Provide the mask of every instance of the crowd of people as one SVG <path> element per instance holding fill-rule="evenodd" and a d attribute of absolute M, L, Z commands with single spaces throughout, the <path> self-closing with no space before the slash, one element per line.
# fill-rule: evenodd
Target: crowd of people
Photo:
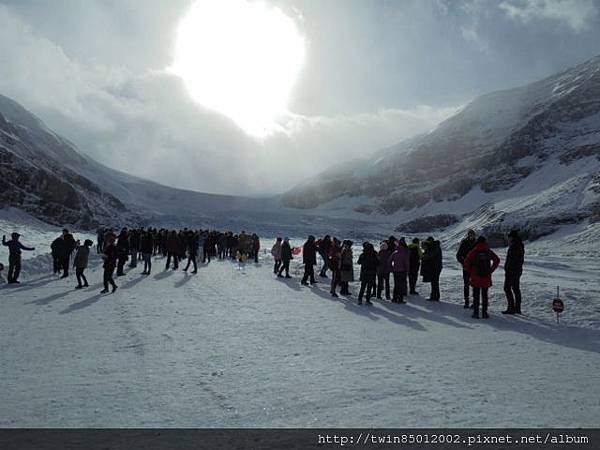
<path fill-rule="evenodd" d="M 423 283 L 430 283 L 429 301 L 440 301 L 440 277 L 443 267 L 442 248 L 440 242 L 431 236 L 422 241 L 414 237 L 409 244 L 405 239 L 391 236 L 379 244 L 378 251 L 371 242 L 364 242 L 356 264 L 360 265 L 358 304 L 372 305 L 371 298 L 385 299 L 394 303 L 406 303 L 407 296 L 418 295 L 416 288 L 420 275 Z M 462 269 L 464 288 L 464 308 L 473 308 L 472 318 L 488 318 L 489 289 L 492 285 L 492 275 L 500 263 L 499 257 L 489 246 L 484 236 L 477 237 L 473 230 L 469 230 L 459 246 L 456 258 Z M 317 283 L 314 269 L 317 264 L 317 255 L 321 256 L 322 266 L 318 274 L 322 278 L 330 278 L 330 293 L 333 297 L 350 296 L 349 283 L 354 281 L 353 241 L 343 240 L 327 235 L 317 241 L 311 234 L 302 247 L 304 272 L 301 283 L 305 285 Z M 503 314 L 521 314 L 521 300 L 520 281 L 524 260 L 524 246 L 517 230 L 509 232 L 509 246 L 504 266 L 505 274 L 504 289 L 507 300 L 507 307 Z M 289 274 L 290 262 L 293 258 L 293 251 L 288 238 L 278 238 L 270 251 L 275 261 L 273 271 L 278 277 L 291 278 Z"/>
<path fill-rule="evenodd" d="M 186 263 L 182 270 L 197 273 L 200 255 L 203 263 L 210 262 L 211 258 L 236 260 L 240 263 L 259 260 L 260 240 L 257 234 L 238 233 L 187 229 L 123 228 L 117 233 L 112 229 L 98 229 L 96 250 L 103 258 L 103 293 L 114 292 L 118 287 L 114 278 L 125 275 L 125 265 L 129 261 L 128 268 L 136 268 L 139 261 L 143 262 L 143 275 L 151 275 L 153 256 L 163 256 L 165 261 L 164 270 L 178 270 L 181 264 Z M 442 247 L 439 240 L 429 237 L 421 241 L 415 237 L 408 244 L 405 239 L 391 236 L 380 243 L 378 250 L 371 242 L 364 242 L 356 264 L 360 266 L 358 304 L 372 305 L 372 298 L 385 299 L 394 303 L 405 303 L 409 296 L 418 294 L 416 289 L 420 275 L 422 283 L 430 284 L 429 301 L 440 301 L 440 276 L 443 268 Z M 296 254 L 302 253 L 304 272 L 301 282 L 304 286 L 317 284 L 315 269 L 319 256 L 322 262 L 318 275 L 323 279 L 327 279 L 332 297 L 350 296 L 350 283 L 354 281 L 354 267 L 353 242 L 326 235 L 318 240 L 311 234 L 301 248 L 293 248 L 288 238 L 277 238 L 270 251 L 274 261 L 273 272 L 280 278 L 290 278 L 290 263 Z M 458 247 L 456 258 L 461 267 L 464 286 L 464 307 L 473 309 L 473 318 L 488 318 L 489 289 L 492 285 L 492 275 L 500 263 L 500 259 L 487 243 L 484 236 L 478 236 L 470 229 Z M 89 286 L 85 273 L 88 264 L 93 241 L 87 239 L 82 243 L 74 238 L 67 228 L 50 245 L 54 273 L 67 279 L 72 261 L 77 281 L 76 290 Z M 507 307 L 503 314 L 521 314 L 521 300 L 520 281 L 524 259 L 524 245 L 516 229 L 508 234 L 509 245 L 504 266 L 504 290 L 507 300 Z M 9 249 L 8 284 L 18 284 L 21 267 L 21 252 L 35 250 L 22 244 L 18 233 L 13 233 L 9 241 L 4 235 L 1 243 Z"/>

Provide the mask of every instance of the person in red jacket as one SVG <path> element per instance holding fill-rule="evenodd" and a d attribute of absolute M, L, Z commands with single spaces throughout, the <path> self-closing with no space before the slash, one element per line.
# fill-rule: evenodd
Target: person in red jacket
<path fill-rule="evenodd" d="M 471 285 L 473 288 L 473 300 L 474 309 L 472 317 L 479 320 L 479 310 L 480 296 L 482 301 L 481 307 L 482 313 L 482 318 L 488 318 L 488 290 L 492 285 L 492 274 L 497 268 L 500 262 L 499 258 L 489 247 L 484 236 L 480 236 L 477 240 L 475 247 L 468 253 L 464 261 L 464 269 L 469 272 Z"/>

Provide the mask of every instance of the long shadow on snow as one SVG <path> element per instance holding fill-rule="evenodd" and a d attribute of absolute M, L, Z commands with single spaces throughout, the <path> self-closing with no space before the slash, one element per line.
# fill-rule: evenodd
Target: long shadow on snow
<path fill-rule="evenodd" d="M 49 274 L 51 275 L 46 275 L 39 278 L 35 279 L 35 282 L 29 282 L 27 281 L 22 284 L 16 285 L 12 285 L 6 284 L 1 287 L 3 289 L 11 289 L 12 292 L 23 292 L 32 289 L 47 285 L 53 281 L 57 281 L 58 279 L 56 275 Z"/>
<path fill-rule="evenodd" d="M 106 294 L 97 294 L 93 296 L 79 302 L 73 304 L 68 307 L 59 313 L 61 314 L 67 314 L 90 306 L 100 300 Z"/>
<path fill-rule="evenodd" d="M 436 317 L 444 316 L 453 318 L 469 327 L 480 325 L 492 327 L 502 331 L 511 331 L 527 335 L 547 343 L 575 349 L 600 353 L 600 331 L 592 329 L 571 326 L 555 325 L 524 316 L 504 316 L 500 314 L 492 314 L 490 319 L 471 319 L 472 309 L 464 309 L 462 305 L 443 302 L 429 302 L 417 296 L 418 301 L 413 301 L 418 305 L 424 308 L 420 314 L 427 319 L 432 320 Z M 418 311 L 414 307 L 412 311 Z"/>
<path fill-rule="evenodd" d="M 133 287 L 139 283 L 145 278 L 146 278 L 146 275 L 138 275 L 138 277 L 131 279 L 121 286 L 121 289 L 129 289 Z"/>
<path fill-rule="evenodd" d="M 174 288 L 179 288 L 186 284 L 188 282 L 193 278 L 193 275 L 191 275 L 186 272 L 184 272 L 184 276 L 178 281 L 174 283 Z"/>
<path fill-rule="evenodd" d="M 63 298 L 74 291 L 71 290 L 67 291 L 54 294 L 25 303 L 28 304 L 33 304 L 42 306 L 43 305 L 47 305 L 53 301 Z"/>
<path fill-rule="evenodd" d="M 165 270 L 155 275 L 154 278 L 155 280 L 159 280 L 164 279 L 173 275 L 175 271 L 171 269 L 167 269 L 169 270 Z"/>
<path fill-rule="evenodd" d="M 420 306 L 420 303 L 416 302 L 414 297 L 409 297 L 406 304 L 398 304 L 385 301 L 377 301 L 376 303 L 381 305 L 384 308 L 401 313 L 405 316 L 421 320 L 427 320 L 439 323 L 443 325 L 459 328 L 472 328 L 472 327 L 458 322 L 454 320 L 449 319 L 445 314 L 441 314 L 437 311 L 433 310 L 424 310 L 414 307 L 416 306 Z"/>
<path fill-rule="evenodd" d="M 343 297 L 345 296 L 335 297 L 331 296 L 330 292 L 320 288 L 317 285 L 312 288 L 307 288 L 306 291 L 327 300 L 341 303 L 347 311 L 366 317 L 371 320 L 376 321 L 382 318 L 386 319 L 394 323 L 412 328 L 419 331 L 426 331 L 426 328 L 416 321 L 402 315 L 394 314 L 396 313 L 374 306 L 369 306 L 365 304 L 359 306 L 356 302 L 355 297 Z M 295 290 L 303 291 L 298 284 L 284 283 L 289 287 Z M 316 283 L 326 286 L 328 286 L 328 283 Z M 288 279 L 287 281 L 292 281 Z"/>

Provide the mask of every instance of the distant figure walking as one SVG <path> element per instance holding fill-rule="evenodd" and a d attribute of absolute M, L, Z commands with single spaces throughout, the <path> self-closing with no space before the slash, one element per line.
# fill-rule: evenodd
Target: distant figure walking
<path fill-rule="evenodd" d="M 89 286 L 86 278 L 84 272 L 88 265 L 90 249 L 93 244 L 91 240 L 87 239 L 84 241 L 84 245 L 78 247 L 74 259 L 74 264 L 75 272 L 78 284 L 75 289 L 81 289 Z"/>
<path fill-rule="evenodd" d="M 488 291 L 492 284 L 492 274 L 496 269 L 500 262 L 499 258 L 489 247 L 484 236 L 480 236 L 477 240 L 475 247 L 467 256 L 464 262 L 464 266 L 470 274 L 470 282 L 473 289 L 473 305 L 474 303 L 472 318 L 480 319 L 479 313 L 480 299 L 481 296 L 481 317 L 485 319 L 489 318 L 488 311 Z"/>
<path fill-rule="evenodd" d="M 512 230 L 509 234 L 509 245 L 504 266 L 505 276 L 504 287 L 504 291 L 507 298 L 507 308 L 502 314 L 521 314 L 521 301 L 520 278 L 521 278 L 525 252 L 522 240 L 517 230 Z"/>
<path fill-rule="evenodd" d="M 285 278 L 292 278 L 289 274 L 289 270 L 290 262 L 293 258 L 292 252 L 288 237 L 285 237 L 281 247 L 281 252 L 282 264 L 278 272 L 278 277 L 283 277 L 282 273 L 285 271 Z"/>
<path fill-rule="evenodd" d="M 103 250 L 103 256 L 104 262 L 103 267 L 104 271 L 103 276 L 104 288 L 100 293 L 108 293 L 109 289 L 108 290 L 109 283 L 112 287 L 112 292 L 116 292 L 117 286 L 113 278 L 114 271 L 117 265 L 118 251 L 115 244 L 116 236 L 112 233 L 108 233 L 105 239 L 105 244 Z"/>
<path fill-rule="evenodd" d="M 312 285 L 316 284 L 314 272 L 314 267 L 317 262 L 316 257 L 316 253 L 315 236 L 310 235 L 305 243 L 303 247 L 303 262 L 305 266 L 304 273 L 301 284 L 308 285 L 308 281 Z"/>
<path fill-rule="evenodd" d="M 7 282 L 10 284 L 20 284 L 18 280 L 21 269 L 21 250 L 30 251 L 36 250 L 34 247 L 25 247 L 19 240 L 20 234 L 15 232 L 11 234 L 11 240 L 6 241 L 6 238 L 3 234 L 2 242 L 3 246 L 7 246 L 9 249 L 9 267 L 7 277 Z"/>

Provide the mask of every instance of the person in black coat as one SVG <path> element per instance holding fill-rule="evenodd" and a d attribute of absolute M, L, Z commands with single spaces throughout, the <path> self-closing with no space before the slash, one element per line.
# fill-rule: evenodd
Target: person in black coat
<path fill-rule="evenodd" d="M 370 300 L 371 296 L 375 294 L 377 272 L 380 261 L 379 262 L 379 257 L 372 244 L 366 241 L 363 245 L 363 252 L 359 257 L 357 263 L 361 266 L 360 271 L 360 278 L 361 284 L 358 299 L 358 305 L 362 304 L 362 299 L 366 289 L 366 304 L 371 306 L 372 302 Z"/>
<path fill-rule="evenodd" d="M 461 264 L 463 276 L 464 302 L 464 308 L 469 308 L 469 303 L 471 290 L 470 281 L 470 275 L 469 271 L 465 270 L 463 266 L 466 257 L 475 246 L 476 244 L 476 235 L 474 230 L 470 229 L 467 233 L 467 236 L 461 242 L 458 250 L 456 256 L 457 261 Z"/>
<path fill-rule="evenodd" d="M 149 229 L 147 232 L 143 232 L 140 239 L 140 249 L 144 263 L 144 271 L 141 273 L 144 275 L 150 275 L 151 271 L 152 263 L 152 258 L 154 247 L 154 238 Z"/>
<path fill-rule="evenodd" d="M 317 262 L 316 257 L 316 253 L 315 236 L 310 235 L 305 243 L 303 247 L 303 262 L 305 266 L 304 275 L 300 284 L 307 285 L 309 280 L 311 285 L 316 283 L 314 275 L 314 266 Z"/>
<path fill-rule="evenodd" d="M 318 247 L 318 251 L 323 261 L 323 265 L 320 271 L 319 276 L 323 278 L 328 278 L 326 273 L 329 268 L 328 263 L 329 255 L 329 251 L 331 247 L 332 241 L 330 236 L 326 235 L 320 241 Z"/>
<path fill-rule="evenodd" d="M 123 228 L 119 234 L 116 246 L 117 251 L 118 255 L 117 268 L 117 277 L 125 275 L 123 269 L 128 257 L 130 251 L 129 240 L 129 234 L 126 228 Z"/>
<path fill-rule="evenodd" d="M 116 292 L 117 286 L 113 278 L 114 271 L 117 265 L 117 262 L 119 255 L 115 241 L 115 235 L 112 233 L 108 233 L 105 239 L 105 244 L 103 250 L 103 261 L 104 259 L 103 267 L 104 271 L 103 276 L 104 289 L 100 293 L 108 293 L 108 289 L 109 283 L 112 287 L 112 292 Z"/>
<path fill-rule="evenodd" d="M 282 273 L 285 271 L 286 273 L 285 278 L 292 278 L 289 274 L 289 268 L 290 262 L 293 258 L 291 247 L 289 242 L 289 238 L 285 237 L 281 249 L 282 264 L 278 272 L 278 277 L 283 277 Z"/>
<path fill-rule="evenodd" d="M 520 279 L 524 262 L 524 256 L 525 252 L 522 240 L 517 230 L 512 230 L 509 234 L 509 245 L 506 256 L 504 268 L 505 274 L 504 289 L 507 299 L 507 309 L 501 313 L 505 314 L 521 314 L 521 302 Z"/>
<path fill-rule="evenodd" d="M 422 244 L 424 252 L 422 257 L 421 266 L 421 274 L 423 278 L 423 282 L 427 282 L 431 283 L 431 292 L 429 300 L 432 301 L 439 301 L 440 297 L 439 280 L 442 269 L 442 254 L 440 242 L 436 240 L 432 237 L 428 237 Z"/>
<path fill-rule="evenodd" d="M 53 273 L 58 274 L 63 266 L 63 262 L 65 257 L 66 251 L 66 244 L 63 235 L 61 235 L 52 242 L 51 247 L 51 253 L 53 260 Z"/>
<path fill-rule="evenodd" d="M 182 270 L 187 271 L 189 268 L 190 264 L 193 264 L 194 270 L 190 273 L 195 274 L 197 273 L 197 261 L 199 242 L 199 238 L 198 234 L 190 230 L 187 234 L 187 240 L 186 238 L 187 245 L 187 249 L 188 259 L 186 267 Z"/>
<path fill-rule="evenodd" d="M 65 278 L 69 276 L 70 257 L 76 247 L 76 242 L 73 236 L 67 229 L 63 229 L 64 251 L 61 255 L 61 265 L 63 270 L 63 274 L 61 278 Z"/>

